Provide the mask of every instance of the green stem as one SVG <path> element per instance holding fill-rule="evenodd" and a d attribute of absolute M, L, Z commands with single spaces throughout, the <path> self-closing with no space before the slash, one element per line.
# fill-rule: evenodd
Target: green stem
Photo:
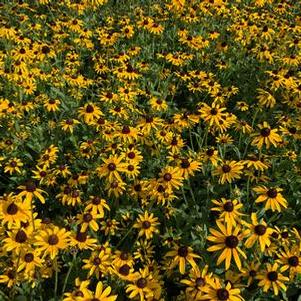
<path fill-rule="evenodd" d="M 55 279 L 54 294 L 54 299 L 57 300 L 57 296 L 58 282 L 58 271 L 57 260 L 57 256 L 55 259 Z"/>
<path fill-rule="evenodd" d="M 73 258 L 68 270 L 65 278 L 62 290 L 62 295 L 64 294 L 68 281 L 70 274 L 74 265 L 74 263 L 76 259 L 76 253 L 74 253 L 73 256 Z"/>
<path fill-rule="evenodd" d="M 191 183 L 189 177 L 188 180 L 189 188 L 192 199 L 194 203 L 196 212 L 197 212 L 197 205 L 195 197 L 191 187 Z"/>

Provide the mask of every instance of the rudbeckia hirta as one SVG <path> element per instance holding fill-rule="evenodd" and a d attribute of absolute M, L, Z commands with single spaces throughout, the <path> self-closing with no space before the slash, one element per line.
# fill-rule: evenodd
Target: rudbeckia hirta
<path fill-rule="evenodd" d="M 50 258 L 53 259 L 56 257 L 60 250 L 64 250 L 68 247 L 69 239 L 69 232 L 68 232 L 63 228 L 59 229 L 61 228 L 55 226 L 54 228 L 48 228 L 39 232 L 39 233 L 35 238 L 36 241 L 35 244 L 36 245 L 38 250 L 44 253 L 44 255 L 50 255 Z"/>
<path fill-rule="evenodd" d="M 139 229 L 138 237 L 145 236 L 147 240 L 152 238 L 154 233 L 158 233 L 159 231 L 157 228 L 158 224 L 159 225 L 157 216 L 155 218 L 153 213 L 150 213 L 150 215 L 147 211 L 143 214 L 139 214 L 139 217 L 138 217 L 136 222 L 133 227 Z"/>
<path fill-rule="evenodd" d="M 269 210 L 281 212 L 283 208 L 287 208 L 287 200 L 282 196 L 281 192 L 283 189 L 275 187 L 271 188 L 267 188 L 266 186 L 258 186 L 253 188 L 254 191 L 258 194 L 260 194 L 255 201 L 255 203 L 259 203 L 264 202 L 265 204 L 265 210 Z"/>
<path fill-rule="evenodd" d="M 259 243 L 261 252 L 264 252 L 265 248 L 271 244 L 270 237 L 270 236 L 273 232 L 273 229 L 268 227 L 266 223 L 263 219 L 260 223 L 258 221 L 256 213 L 251 213 L 251 218 L 252 224 L 249 224 L 245 222 L 242 223 L 249 229 L 245 231 L 245 234 L 249 236 L 245 242 L 245 246 L 250 249 L 255 243 L 257 240 Z"/>
<path fill-rule="evenodd" d="M 247 257 L 245 253 L 241 249 L 240 245 L 244 236 L 244 233 L 240 231 L 242 230 L 238 224 L 234 229 L 229 225 L 223 225 L 220 221 L 215 221 L 220 231 L 213 228 L 208 229 L 211 234 L 206 239 L 216 244 L 206 249 L 210 252 L 214 252 L 218 251 L 223 250 L 219 257 L 218 256 L 217 265 L 218 265 L 225 261 L 225 268 L 227 271 L 230 267 L 232 256 L 236 264 L 239 269 L 241 269 L 241 261 L 240 256 L 246 259 Z"/>
<path fill-rule="evenodd" d="M 258 133 L 254 134 L 254 137 L 252 141 L 252 145 L 257 146 L 259 150 L 260 149 L 265 145 L 268 150 L 272 144 L 275 148 L 282 140 L 282 139 L 277 133 L 277 129 L 271 129 L 270 125 L 266 122 L 261 123 L 263 124 L 258 125 L 258 126 L 260 130 Z"/>
<path fill-rule="evenodd" d="M 181 274 L 185 274 L 185 267 L 188 262 L 193 268 L 197 267 L 196 261 L 195 263 L 195 258 L 200 258 L 200 256 L 194 253 L 192 248 L 187 246 L 181 246 L 175 245 L 174 250 L 170 251 L 166 253 L 166 257 L 174 257 L 171 261 L 171 263 L 169 267 L 171 269 L 175 267 L 177 265 L 179 265 L 179 270 Z"/>
<path fill-rule="evenodd" d="M 231 161 L 225 161 L 220 164 L 213 172 L 213 175 L 219 175 L 219 183 L 223 184 L 227 182 L 230 183 L 234 181 L 232 180 L 238 179 L 240 178 L 242 173 L 243 167 L 244 167 L 242 163 L 233 160 Z"/>
<path fill-rule="evenodd" d="M 278 263 L 274 263 L 273 265 L 269 263 L 267 263 L 265 269 L 255 277 L 259 280 L 258 286 L 263 287 L 263 291 L 266 292 L 271 288 L 276 296 L 279 294 L 279 289 L 285 291 L 286 291 L 286 287 L 284 283 L 289 281 L 289 278 L 282 275 L 279 270 L 279 265 Z"/>
<path fill-rule="evenodd" d="M 233 288 L 230 282 L 227 282 L 227 284 L 222 284 L 219 278 L 215 277 L 214 277 L 208 281 L 208 285 L 204 288 L 204 294 L 201 299 L 202 300 L 219 301 L 241 301 L 245 300 L 241 297 L 240 293 L 240 289 L 237 288 Z"/>

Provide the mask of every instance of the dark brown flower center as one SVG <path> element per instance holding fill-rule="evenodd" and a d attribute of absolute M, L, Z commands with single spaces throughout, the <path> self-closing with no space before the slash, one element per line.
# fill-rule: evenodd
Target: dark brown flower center
<path fill-rule="evenodd" d="M 27 182 L 25 186 L 26 186 L 26 191 L 29 192 L 34 192 L 36 189 L 36 185 L 32 182 Z"/>
<path fill-rule="evenodd" d="M 266 233 L 266 229 L 268 229 L 263 225 L 256 225 L 254 229 L 256 234 L 260 236 L 264 235 Z"/>
<path fill-rule="evenodd" d="M 296 256 L 292 256 L 290 257 L 289 257 L 288 261 L 289 265 L 294 267 L 298 266 L 299 262 L 299 258 Z"/>
<path fill-rule="evenodd" d="M 271 130 L 268 128 L 263 128 L 263 130 L 262 128 L 260 132 L 261 136 L 266 137 L 268 137 L 270 134 Z"/>
<path fill-rule="evenodd" d="M 129 274 L 130 268 L 127 264 L 124 265 L 119 268 L 119 273 L 124 276 L 127 276 Z"/>
<path fill-rule="evenodd" d="M 272 271 L 268 273 L 267 276 L 268 280 L 273 281 L 271 282 L 277 281 L 278 277 L 278 273 L 276 271 Z"/>
<path fill-rule="evenodd" d="M 285 239 L 288 238 L 288 233 L 289 232 L 285 231 L 281 233 L 281 237 Z"/>
<path fill-rule="evenodd" d="M 225 211 L 230 212 L 232 212 L 234 210 L 234 206 L 232 202 L 230 201 L 229 201 L 225 203 L 223 207 Z"/>
<path fill-rule="evenodd" d="M 132 165 L 128 165 L 127 169 L 130 171 L 132 171 L 136 168 Z"/>
<path fill-rule="evenodd" d="M 85 242 L 87 238 L 87 233 L 85 232 L 78 232 L 76 235 L 76 240 L 80 242 Z"/>
<path fill-rule="evenodd" d="M 164 174 L 164 177 L 163 177 L 165 181 L 170 181 L 172 179 L 172 175 L 169 173 Z"/>
<path fill-rule="evenodd" d="M 178 251 L 178 255 L 181 257 L 186 257 L 188 254 L 188 248 L 185 246 L 183 246 L 179 248 Z"/>
<path fill-rule="evenodd" d="M 16 235 L 15 237 L 15 241 L 19 243 L 23 243 L 27 240 L 27 236 L 26 234 L 23 230 L 19 230 Z"/>
<path fill-rule="evenodd" d="M 200 277 L 198 277 L 197 279 L 196 277 L 195 283 L 196 287 L 204 286 L 205 282 L 204 278 Z"/>
<path fill-rule="evenodd" d="M 86 109 L 86 113 L 90 113 L 94 112 L 94 107 L 93 106 L 89 104 L 90 105 L 87 105 Z"/>
<path fill-rule="evenodd" d="M 10 166 L 12 167 L 16 167 L 17 166 L 17 162 L 15 161 L 11 161 Z"/>
<path fill-rule="evenodd" d="M 43 54 L 48 54 L 50 52 L 50 48 L 48 46 L 44 45 L 44 47 L 43 45 L 41 50 Z"/>
<path fill-rule="evenodd" d="M 89 213 L 85 213 L 83 216 L 83 221 L 87 223 L 89 223 L 93 218 L 93 216 Z"/>
<path fill-rule="evenodd" d="M 209 157 L 213 155 L 214 154 L 214 150 L 212 149 L 208 149 L 206 152 L 206 153 Z"/>
<path fill-rule="evenodd" d="M 250 278 L 251 277 L 255 277 L 257 273 L 255 270 L 250 270 L 249 273 Z"/>
<path fill-rule="evenodd" d="M 48 244 L 50 245 L 54 245 L 58 244 L 59 240 L 58 236 L 55 234 L 53 234 L 49 236 L 48 240 Z"/>
<path fill-rule="evenodd" d="M 129 152 L 128 154 L 128 158 L 132 159 L 135 158 L 135 153 L 133 152 Z"/>
<path fill-rule="evenodd" d="M 143 221 L 142 226 L 144 229 L 149 229 L 151 227 L 151 223 L 148 221 Z"/>
<path fill-rule="evenodd" d="M 229 248 L 236 248 L 239 242 L 238 238 L 236 236 L 232 235 L 228 236 L 227 236 L 225 240 L 225 245 Z"/>
<path fill-rule="evenodd" d="M 229 173 L 231 171 L 231 167 L 228 165 L 226 164 L 222 166 L 222 171 L 225 173 Z"/>
<path fill-rule="evenodd" d="M 122 130 L 122 133 L 125 134 L 129 134 L 130 132 L 130 127 L 128 126 L 124 126 Z"/>
<path fill-rule="evenodd" d="M 142 289 L 146 287 L 147 285 L 147 280 L 145 278 L 141 278 L 139 279 L 138 279 L 136 283 L 137 287 Z"/>
<path fill-rule="evenodd" d="M 7 208 L 7 214 L 11 215 L 15 215 L 18 211 L 18 207 L 15 203 L 11 203 Z"/>
<path fill-rule="evenodd" d="M 210 110 L 211 115 L 217 115 L 218 111 L 214 108 L 212 110 L 211 108 L 211 112 Z"/>
<path fill-rule="evenodd" d="M 122 252 L 120 255 L 120 259 L 123 260 L 128 260 L 129 256 L 130 255 L 126 252 Z"/>
<path fill-rule="evenodd" d="M 97 196 L 95 196 L 92 201 L 93 205 L 99 205 L 101 201 L 101 199 Z"/>
<path fill-rule="evenodd" d="M 267 192 L 267 196 L 270 198 L 276 198 L 278 193 L 276 189 L 272 188 L 273 189 L 269 189 Z"/>
<path fill-rule="evenodd" d="M 181 163 L 181 167 L 184 169 L 189 168 L 190 167 L 190 163 L 188 159 L 183 159 Z"/>
<path fill-rule="evenodd" d="M 228 300 L 229 296 L 229 291 L 228 293 L 227 289 L 221 288 L 222 289 L 218 289 L 217 292 L 217 296 L 218 300 Z"/>
<path fill-rule="evenodd" d="M 28 263 L 33 261 L 34 257 L 35 256 L 31 253 L 27 253 L 26 255 L 25 253 L 24 260 L 24 261 Z"/>
<path fill-rule="evenodd" d="M 95 257 L 93 260 L 93 264 L 97 266 L 98 265 L 102 262 L 101 261 L 99 257 Z"/>
<path fill-rule="evenodd" d="M 112 163 L 109 163 L 108 166 L 109 171 L 113 171 L 116 170 L 116 164 Z"/>
<path fill-rule="evenodd" d="M 82 291 L 78 290 L 79 291 L 76 291 L 74 295 L 77 297 L 83 297 L 84 295 Z"/>

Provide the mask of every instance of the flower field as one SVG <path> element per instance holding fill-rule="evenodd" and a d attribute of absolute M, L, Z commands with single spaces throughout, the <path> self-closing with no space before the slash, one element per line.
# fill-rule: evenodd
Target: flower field
<path fill-rule="evenodd" d="M 153 301 L 194 300 L 217 301 L 301 301 L 301 2 L 288 0 L 38 0 L 5 0 L 0 3 L 0 235 L 0 301 L 120 301 L 124 300 Z"/>

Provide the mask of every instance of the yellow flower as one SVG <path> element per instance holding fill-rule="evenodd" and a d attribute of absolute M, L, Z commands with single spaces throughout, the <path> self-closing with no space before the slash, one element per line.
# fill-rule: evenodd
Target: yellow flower
<path fill-rule="evenodd" d="M 102 116 L 103 114 L 101 111 L 98 106 L 92 103 L 89 103 L 85 105 L 86 106 L 80 108 L 79 111 L 79 116 L 84 118 L 84 121 L 88 124 L 96 120 Z"/>
<path fill-rule="evenodd" d="M 233 288 L 230 282 L 226 282 L 228 283 L 224 285 L 222 285 L 220 281 L 217 277 L 213 277 L 215 278 L 210 279 L 208 283 L 209 285 L 204 288 L 204 294 L 202 298 L 202 300 L 218 301 L 224 300 L 231 301 L 241 301 L 245 300 L 240 296 L 240 289 L 236 288 Z"/>
<path fill-rule="evenodd" d="M 237 267 L 241 270 L 241 263 L 240 256 L 246 259 L 247 257 L 245 253 L 241 249 L 239 245 L 241 243 L 244 236 L 244 233 L 241 232 L 241 228 L 238 224 L 234 229 L 229 225 L 224 226 L 220 221 L 215 221 L 220 231 L 215 230 L 214 228 L 210 228 L 209 230 L 212 235 L 210 235 L 206 239 L 216 244 L 206 249 L 210 252 L 213 252 L 223 250 L 219 257 L 217 261 L 217 265 L 218 265 L 225 261 L 225 270 L 229 270 L 232 258 L 233 257 Z"/>
<path fill-rule="evenodd" d="M 59 106 L 61 102 L 57 99 L 48 99 L 50 100 L 45 100 L 44 105 L 44 106 L 48 112 L 54 112 L 59 110 Z"/>
<path fill-rule="evenodd" d="M 182 175 L 181 170 L 177 167 L 167 166 L 163 168 L 160 173 L 160 177 L 158 181 L 168 188 L 168 190 L 172 191 L 174 188 L 178 189 L 183 185 L 182 183 L 184 179 Z"/>
<path fill-rule="evenodd" d="M 216 200 L 212 200 L 212 202 L 218 207 L 215 207 L 211 208 L 211 211 L 215 211 L 220 212 L 219 217 L 219 219 L 223 221 L 228 225 L 230 225 L 230 227 L 233 227 L 237 225 L 237 223 L 240 223 L 240 218 L 243 214 L 239 211 L 243 206 L 243 204 L 239 203 L 239 201 L 235 199 L 232 201 L 233 200 L 228 200 L 224 198 L 223 198 Z"/>
<path fill-rule="evenodd" d="M 268 188 L 265 186 L 258 186 L 253 188 L 253 189 L 256 193 L 260 194 L 255 201 L 255 203 L 258 203 L 265 202 L 265 210 L 269 210 L 281 212 L 283 206 L 283 208 L 287 208 L 287 200 L 283 197 L 281 193 L 280 192 L 284 189 L 278 188 Z"/>
<path fill-rule="evenodd" d="M 201 270 L 198 268 L 200 267 L 192 268 L 189 274 L 189 279 L 185 279 L 181 280 L 181 283 L 185 284 L 187 286 L 186 291 L 186 295 L 187 295 L 192 299 L 197 300 L 201 300 L 202 296 L 204 296 L 204 290 L 207 285 L 209 280 L 212 276 L 212 274 L 208 272 L 208 265 L 207 265 Z"/>
<path fill-rule="evenodd" d="M 133 227 L 136 228 L 140 229 L 138 235 L 138 237 L 145 236 L 147 240 L 152 238 L 154 233 L 158 233 L 159 231 L 157 228 L 158 224 L 159 225 L 157 217 L 154 217 L 153 213 L 151 213 L 149 214 L 146 210 L 143 216 L 143 214 L 139 214 L 139 217 L 138 217 L 136 222 Z"/>
<path fill-rule="evenodd" d="M 90 212 L 88 211 L 81 214 L 78 214 L 77 217 L 78 221 L 76 222 L 81 225 L 80 231 L 82 232 L 86 232 L 89 226 L 94 232 L 98 231 L 99 227 L 96 220 L 100 218 L 100 215 L 92 212 Z"/>
<path fill-rule="evenodd" d="M 267 226 L 266 222 L 263 220 L 259 223 L 257 219 L 256 213 L 251 213 L 251 218 L 252 224 L 249 224 L 243 221 L 243 224 L 249 229 L 245 231 L 245 234 L 249 236 L 245 242 L 245 247 L 250 248 L 254 245 L 256 241 L 259 241 L 260 249 L 263 253 L 266 247 L 270 246 L 271 242 L 270 240 L 270 236 L 273 232 L 273 229 L 268 227 Z"/>
<path fill-rule="evenodd" d="M 279 294 L 279 289 L 286 291 L 286 287 L 284 283 L 290 280 L 289 279 L 289 278 L 284 276 L 278 271 L 279 267 L 278 263 L 274 263 L 273 265 L 269 263 L 267 263 L 265 267 L 265 270 L 263 271 L 258 275 L 256 277 L 259 281 L 258 286 L 263 287 L 263 291 L 266 292 L 271 288 L 276 296 Z"/>
<path fill-rule="evenodd" d="M 109 273 L 110 271 L 111 260 L 110 259 L 110 252 L 111 252 L 109 248 L 103 247 L 103 250 L 100 251 L 96 251 L 92 253 L 89 259 L 83 259 L 83 261 L 84 265 L 83 265 L 82 269 L 86 269 L 89 270 L 88 273 L 88 277 L 90 277 L 93 275 L 95 275 L 97 279 L 103 274 L 105 275 Z"/>
<path fill-rule="evenodd" d="M 118 295 L 111 295 L 111 290 L 112 290 L 110 286 L 108 286 L 104 289 L 103 283 L 98 281 L 95 292 L 91 292 L 90 290 L 86 290 L 85 289 L 83 298 L 82 298 L 78 300 L 87 301 L 97 300 L 102 301 L 114 301 L 117 299 Z"/>
<path fill-rule="evenodd" d="M 175 245 L 174 250 L 167 252 L 165 256 L 168 257 L 174 257 L 171 261 L 171 263 L 169 267 L 170 269 L 174 268 L 178 263 L 179 265 L 179 270 L 181 274 L 185 274 L 185 267 L 188 262 L 195 270 L 197 267 L 197 265 L 194 259 L 195 258 L 200 258 L 200 256 L 196 254 L 193 253 L 193 249 L 191 247 Z"/>
<path fill-rule="evenodd" d="M 22 199 L 23 197 L 23 201 L 27 202 L 30 204 L 35 196 L 36 197 L 37 197 L 43 205 L 45 202 L 45 197 L 41 194 L 46 192 L 36 187 L 36 185 L 31 181 L 27 181 L 25 185 L 22 185 L 17 188 L 23 190 L 17 196 L 17 197 Z"/>
<path fill-rule="evenodd" d="M 281 142 L 282 138 L 277 134 L 277 129 L 271 129 L 268 123 L 266 122 L 261 123 L 263 124 L 258 125 L 260 132 L 253 135 L 254 137 L 251 144 L 258 147 L 260 149 L 265 145 L 267 149 L 270 148 L 271 144 L 275 147 L 277 147 L 277 144 Z"/>
<path fill-rule="evenodd" d="M 118 181 L 122 181 L 121 177 L 119 173 L 121 172 L 125 172 L 126 168 L 125 164 L 123 162 L 122 164 L 123 157 L 121 156 L 116 155 L 112 155 L 107 159 L 103 159 L 103 163 L 104 162 L 101 166 L 97 168 L 98 175 L 102 178 L 102 177 L 106 177 L 110 183 L 116 180 Z"/>
<path fill-rule="evenodd" d="M 20 227 L 21 223 L 26 223 L 30 218 L 31 214 L 30 210 L 30 206 L 27 202 L 23 202 L 11 193 L 11 194 L 0 197 L 0 201 L 1 205 L 0 210 L 0 214 L 2 222 L 1 221 L 2 225 L 7 225 L 9 229 L 13 226 L 15 226 Z"/>
<path fill-rule="evenodd" d="M 20 159 L 16 158 L 13 158 L 9 160 L 5 165 L 4 171 L 5 173 L 9 173 L 11 175 L 16 172 L 17 173 L 21 173 L 21 171 L 20 167 L 24 166 L 23 165 L 22 161 Z"/>
<path fill-rule="evenodd" d="M 34 243 L 37 247 L 38 250 L 44 253 L 44 255 L 50 255 L 50 258 L 53 259 L 56 257 L 60 250 L 63 250 L 67 248 L 69 243 L 69 232 L 67 232 L 64 228 L 60 228 L 56 226 L 52 227 L 54 228 L 48 228 L 39 232 L 39 234 L 35 236 L 35 238 L 36 242 Z"/>
<path fill-rule="evenodd" d="M 226 182 L 230 183 L 235 179 L 239 179 L 241 176 L 243 167 L 244 167 L 242 163 L 232 160 L 233 161 L 228 161 L 230 160 L 222 162 L 213 172 L 213 175 L 219 175 L 219 183 L 223 184 Z"/>

